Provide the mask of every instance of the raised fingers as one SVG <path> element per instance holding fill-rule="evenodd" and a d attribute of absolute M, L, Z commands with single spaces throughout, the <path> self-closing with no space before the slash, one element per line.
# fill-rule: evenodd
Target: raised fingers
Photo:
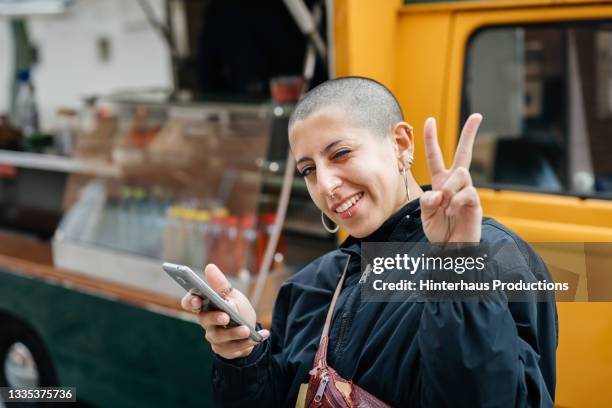
<path fill-rule="evenodd" d="M 462 130 L 455 155 L 452 168 L 454 169 L 461 167 L 468 169 L 471 163 L 473 146 L 478 129 L 482 120 L 482 115 L 476 113 L 469 116 Z"/>
<path fill-rule="evenodd" d="M 434 176 L 438 173 L 444 171 L 445 167 L 440 147 L 438 142 L 436 124 L 435 119 L 431 117 L 425 121 L 424 132 L 424 136 L 425 142 L 427 163 L 430 170 L 431 175 Z"/>
<path fill-rule="evenodd" d="M 434 215 L 439 208 L 440 207 L 442 194 L 438 191 L 426 191 L 420 198 L 420 205 L 422 214 L 426 219 Z"/>
<path fill-rule="evenodd" d="M 448 178 L 444 183 L 440 189 L 443 196 L 442 203 L 441 202 L 442 207 L 446 209 L 449 205 L 454 195 L 458 192 L 464 188 L 472 185 L 471 177 L 467 169 L 463 167 L 459 167 L 452 171 L 452 172 Z"/>
<path fill-rule="evenodd" d="M 446 216 L 452 216 L 456 214 L 464 207 L 477 207 L 480 203 L 479 197 L 476 189 L 472 186 L 468 186 L 460 191 L 452 197 L 450 203 L 445 212 Z"/>

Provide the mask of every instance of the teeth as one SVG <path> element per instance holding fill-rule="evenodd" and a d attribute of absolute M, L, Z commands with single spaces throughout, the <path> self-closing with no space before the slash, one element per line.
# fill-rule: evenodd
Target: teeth
<path fill-rule="evenodd" d="M 338 207 L 337 206 L 336 212 L 338 212 L 340 213 L 345 211 L 353 205 L 350 201 L 348 201 L 342 205 Z"/>
<path fill-rule="evenodd" d="M 363 195 L 363 193 L 359 193 L 351 198 L 341 205 L 337 207 L 335 211 L 338 213 L 341 213 L 347 210 L 355 204 Z"/>

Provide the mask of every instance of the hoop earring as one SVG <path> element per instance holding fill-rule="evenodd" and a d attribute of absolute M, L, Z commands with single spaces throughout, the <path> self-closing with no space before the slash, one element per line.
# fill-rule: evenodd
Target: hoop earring
<path fill-rule="evenodd" d="M 339 225 L 337 223 L 334 229 L 328 227 L 325 220 L 325 216 L 322 210 L 321 212 L 321 221 L 325 230 L 329 233 L 332 234 L 336 233 L 339 229 Z"/>
<path fill-rule="evenodd" d="M 406 192 L 406 196 L 408 199 L 408 201 L 411 201 L 410 195 L 410 191 L 409 187 L 407 174 L 406 171 L 406 167 L 403 167 L 402 170 L 402 174 L 404 181 Z"/>

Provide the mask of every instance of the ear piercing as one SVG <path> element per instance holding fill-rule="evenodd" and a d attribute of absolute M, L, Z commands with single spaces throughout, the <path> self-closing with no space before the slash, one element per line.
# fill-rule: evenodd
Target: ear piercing
<path fill-rule="evenodd" d="M 329 233 L 332 234 L 336 233 L 339 229 L 339 225 L 337 223 L 334 228 L 330 228 L 326 223 L 325 218 L 323 211 L 321 213 L 321 221 L 325 230 Z"/>
<path fill-rule="evenodd" d="M 406 172 L 406 168 L 405 165 L 402 169 L 402 176 L 404 180 L 405 188 L 406 192 L 406 196 L 409 202 L 410 200 L 411 202 L 410 196 L 410 192 L 407 174 Z"/>

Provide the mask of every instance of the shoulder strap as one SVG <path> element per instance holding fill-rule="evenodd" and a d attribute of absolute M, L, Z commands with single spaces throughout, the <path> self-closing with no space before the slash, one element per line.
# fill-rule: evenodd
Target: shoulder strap
<path fill-rule="evenodd" d="M 342 288 L 343 284 L 349 264 L 350 260 L 350 254 L 345 264 L 344 269 L 339 282 L 336 288 L 330 305 L 328 311 L 323 330 L 322 334 L 322 338 L 328 336 L 330 326 L 332 317 L 336 302 Z"/>

